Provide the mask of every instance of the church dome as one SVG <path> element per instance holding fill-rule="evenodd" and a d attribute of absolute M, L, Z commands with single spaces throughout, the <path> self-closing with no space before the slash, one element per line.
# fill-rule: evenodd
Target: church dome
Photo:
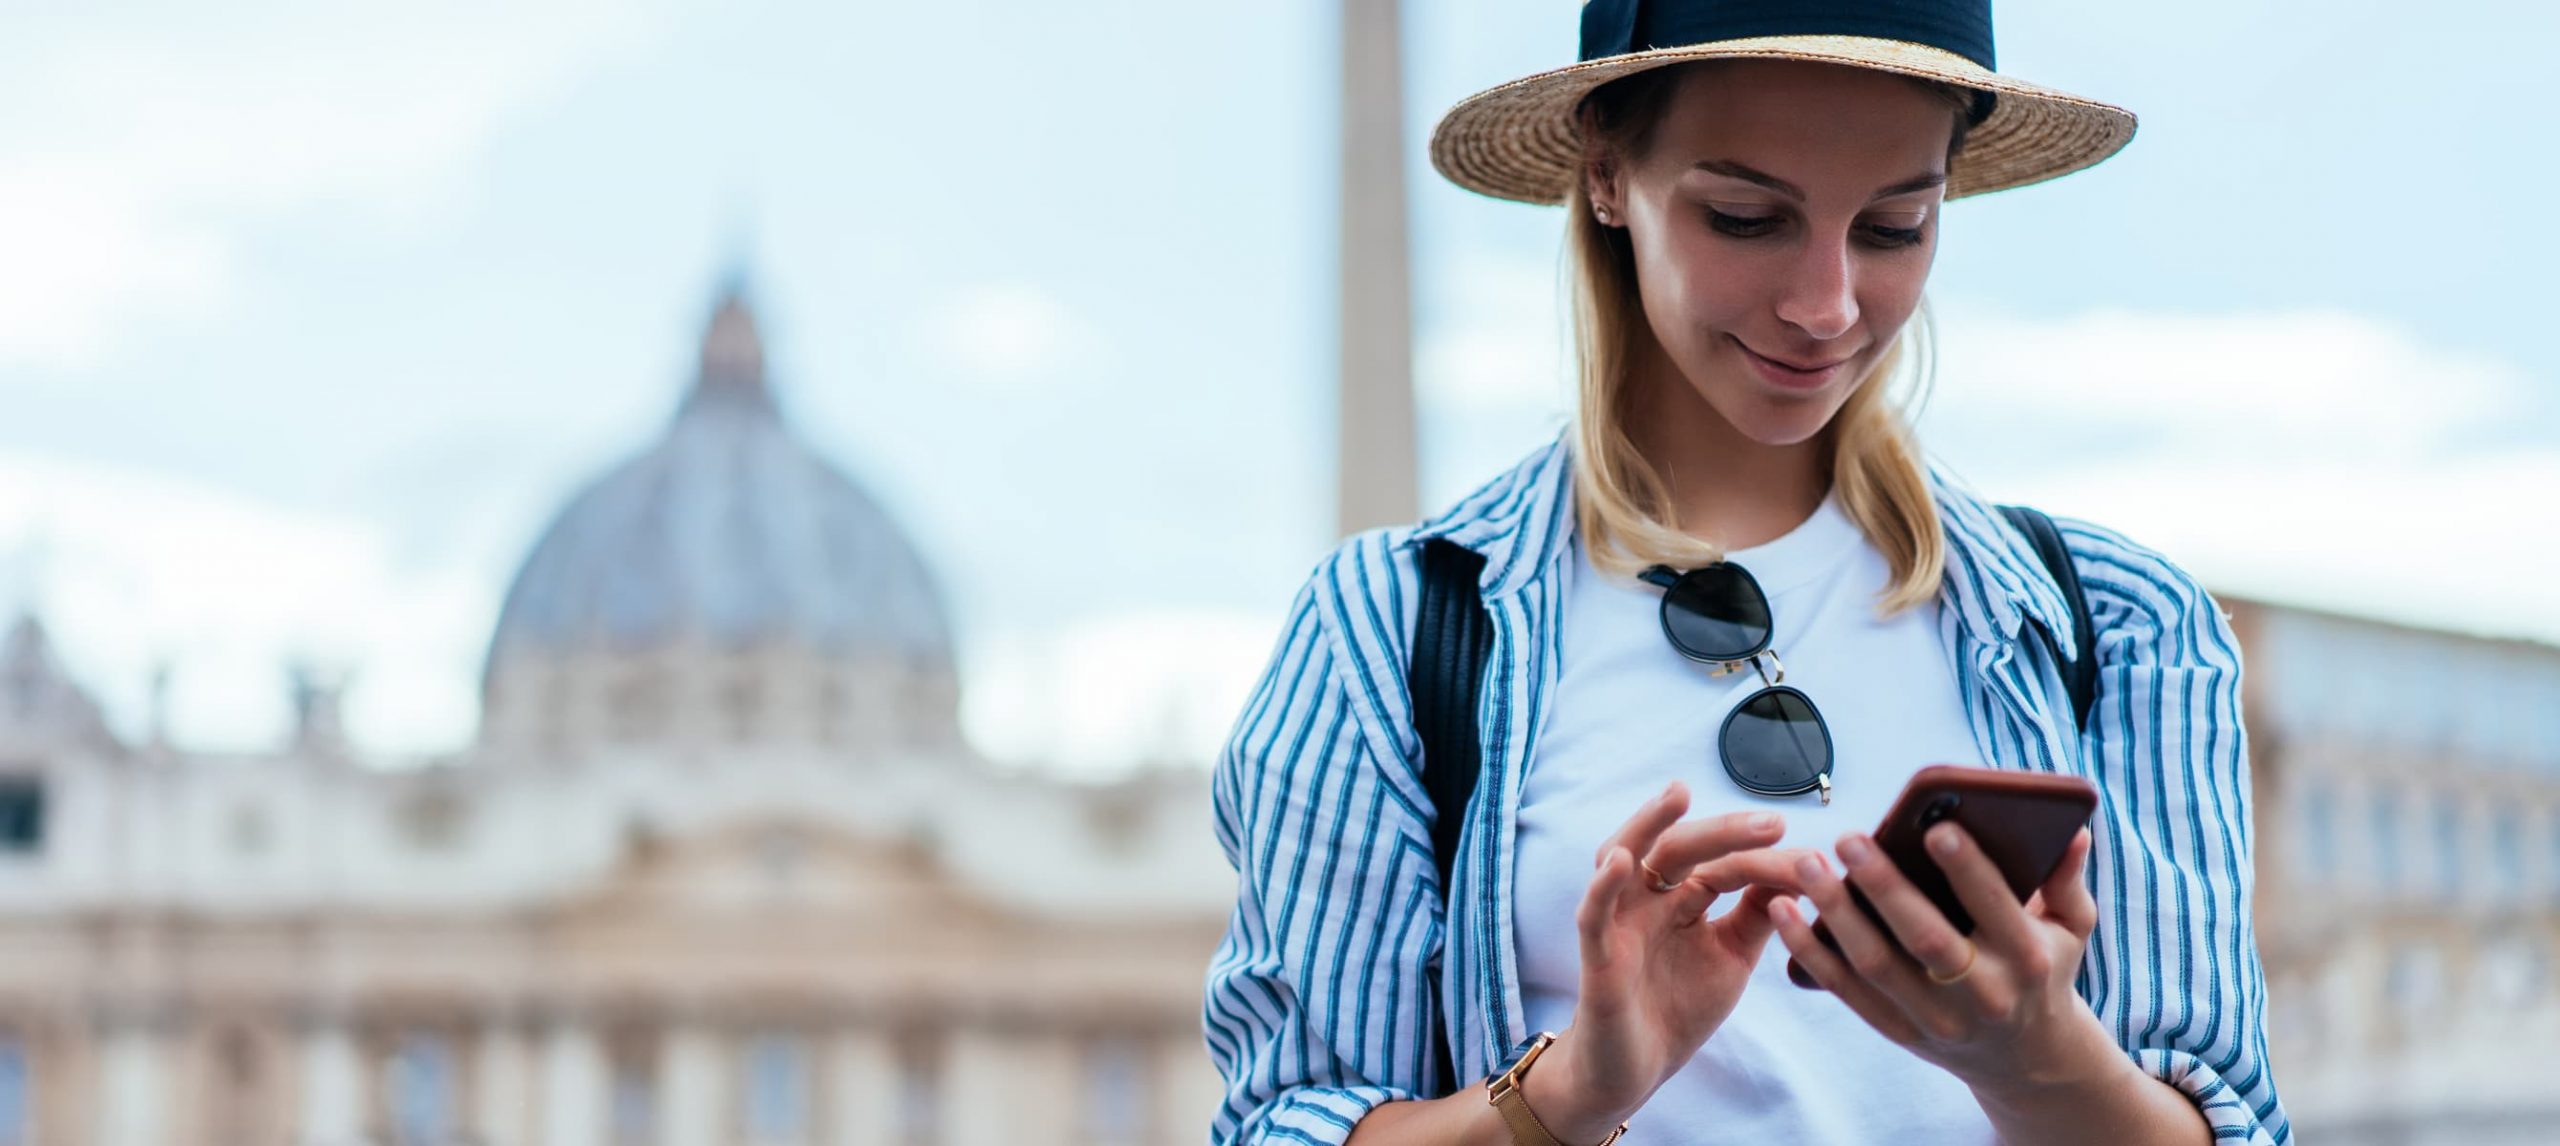
<path fill-rule="evenodd" d="M 544 531 L 509 588 L 484 669 L 484 742 L 539 734 L 542 741 L 681 738 L 686 727 L 722 721 L 685 719 L 688 696 L 729 709 L 726 740 L 765 739 L 795 722 L 806 729 L 842 726 L 826 708 L 880 708 L 884 689 L 901 705 L 951 690 L 953 644 L 939 591 L 913 545 L 876 500 L 793 433 L 773 399 L 754 316 L 734 288 L 716 309 L 703 344 L 699 373 L 662 439 L 579 492 Z"/>

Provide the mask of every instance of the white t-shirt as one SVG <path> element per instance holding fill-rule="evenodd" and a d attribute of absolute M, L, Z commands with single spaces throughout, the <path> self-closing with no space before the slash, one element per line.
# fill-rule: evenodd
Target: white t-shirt
<path fill-rule="evenodd" d="M 1840 833 L 1873 830 L 1911 773 L 1931 763 L 1980 763 L 1933 602 L 1879 625 L 1873 605 L 1889 576 L 1888 563 L 1841 510 L 1834 495 L 1792 533 L 1727 557 L 1756 577 L 1771 601 L 1776 649 L 1791 684 L 1808 695 L 1832 732 L 1834 800 L 1825 808 L 1814 794 L 1774 799 L 1744 792 L 1724 771 L 1715 738 L 1728 711 L 1764 685 L 1749 669 L 1718 679 L 1671 648 L 1659 625 L 1661 589 L 1597 571 L 1577 546 L 1563 621 L 1563 667 L 1549 721 L 1535 749 L 1517 822 L 1516 925 L 1524 1001 L 1532 1030 L 1561 1030 L 1571 1024 L 1580 971 L 1575 915 L 1602 842 L 1673 777 L 1691 790 L 1691 818 L 1767 808 L 1785 816 L 1784 845 L 1831 850 Z M 1963 1083 L 1887 1041 L 1830 994 L 1798 988 L 1786 978 L 1787 949 L 1774 935 L 1731 1017 L 1631 1122 L 1630 1136 L 1649 1142 L 1988 1143 L 1997 1139 Z M 1722 897 L 1713 912 L 1728 910 L 1739 894 Z"/>

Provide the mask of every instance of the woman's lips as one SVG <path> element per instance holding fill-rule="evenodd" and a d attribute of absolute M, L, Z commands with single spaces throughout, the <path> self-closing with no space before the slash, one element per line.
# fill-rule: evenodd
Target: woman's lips
<path fill-rule="evenodd" d="M 1808 369 L 1756 353 L 1735 337 L 1734 342 L 1759 375 L 1774 385 L 1792 391 L 1814 390 L 1828 384 L 1848 362 L 1846 358 Z"/>

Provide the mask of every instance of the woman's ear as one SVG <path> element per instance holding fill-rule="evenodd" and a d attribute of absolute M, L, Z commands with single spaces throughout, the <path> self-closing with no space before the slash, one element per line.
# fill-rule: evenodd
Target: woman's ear
<path fill-rule="evenodd" d="M 1619 167 L 1612 156 L 1594 154 L 1586 159 L 1583 169 L 1584 189 L 1595 218 L 1602 226 L 1625 226 L 1625 215 L 1620 195 Z"/>

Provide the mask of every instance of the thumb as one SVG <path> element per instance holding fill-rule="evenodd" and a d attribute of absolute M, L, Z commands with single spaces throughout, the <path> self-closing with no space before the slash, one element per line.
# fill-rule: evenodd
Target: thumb
<path fill-rule="evenodd" d="M 1613 847 L 1606 853 L 1587 888 L 1576 915 L 1583 965 L 1590 970 L 1606 969 L 1611 963 L 1607 939 L 1611 924 L 1617 916 L 1619 900 L 1635 864 L 1633 854 L 1623 847 Z"/>
<path fill-rule="evenodd" d="M 2036 890 L 2048 916 L 2075 934 L 2085 937 L 2093 930 L 2097 920 L 2097 908 L 2085 878 L 2086 863 L 2092 844 L 2092 838 L 2088 828 L 2082 828 L 2074 837 L 2052 873 Z"/>
<path fill-rule="evenodd" d="M 1770 914 L 1770 906 L 1777 899 L 1790 893 L 1767 885 L 1756 884 L 1746 889 L 1739 903 L 1714 925 L 1725 929 L 1733 951 L 1755 964 L 1762 950 L 1774 933 L 1775 926 Z"/>

